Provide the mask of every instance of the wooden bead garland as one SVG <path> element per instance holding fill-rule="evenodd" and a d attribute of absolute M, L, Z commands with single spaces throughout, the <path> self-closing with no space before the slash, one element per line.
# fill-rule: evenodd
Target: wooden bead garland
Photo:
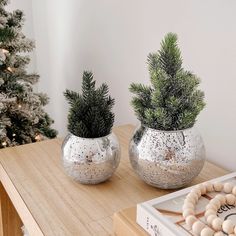
<path fill-rule="evenodd" d="M 233 188 L 233 185 L 230 183 L 225 183 L 223 189 L 224 192 L 227 193 L 231 193 Z"/>
<path fill-rule="evenodd" d="M 223 184 L 219 182 L 215 183 L 213 185 L 215 191 L 217 192 L 221 192 L 223 188 Z"/>
<path fill-rule="evenodd" d="M 186 220 L 186 224 L 190 227 L 192 227 L 193 223 L 197 221 L 197 218 L 195 216 L 191 215 L 187 217 L 186 216 L 185 222 Z"/>
<path fill-rule="evenodd" d="M 222 230 L 222 228 L 223 220 L 217 217 L 212 221 L 212 224 L 211 224 L 214 230 L 218 231 Z"/>
<path fill-rule="evenodd" d="M 209 225 L 211 225 L 214 219 L 218 217 L 214 215 L 210 215 L 207 219 L 208 226 Z"/>
<path fill-rule="evenodd" d="M 225 236 L 223 232 L 221 231 L 219 231 L 215 233 L 214 236 Z"/>
<path fill-rule="evenodd" d="M 200 222 L 202 221 L 197 220 L 197 221 L 193 223 L 192 228 L 193 233 L 199 235 L 200 235 L 202 230 L 203 230 L 205 226 L 204 223 Z"/>
<path fill-rule="evenodd" d="M 202 230 L 200 235 L 203 236 L 213 236 L 214 235 L 214 231 L 212 229 L 205 227 L 206 228 L 202 228 L 204 229 Z"/>
<path fill-rule="evenodd" d="M 222 227 L 223 231 L 229 234 L 232 234 L 234 232 L 235 224 L 231 221 L 233 220 L 225 220 L 222 225 Z"/>
<path fill-rule="evenodd" d="M 226 204 L 226 198 L 222 195 L 221 194 L 217 194 L 215 197 L 215 198 L 220 200 L 221 204 L 222 205 Z"/>
<path fill-rule="evenodd" d="M 232 190 L 232 194 L 236 195 L 236 186 L 234 186 Z"/>
<path fill-rule="evenodd" d="M 207 219 L 208 225 L 212 226 L 214 230 L 218 231 L 222 230 L 227 233 L 230 234 L 234 233 L 234 232 L 236 229 L 236 225 L 230 220 L 226 220 L 224 221 L 218 217 L 217 216 L 217 211 L 220 207 L 221 206 L 227 203 L 227 204 L 231 205 L 235 205 L 236 201 L 236 197 L 232 194 L 228 194 L 224 196 L 222 195 L 220 196 L 218 195 L 212 200 L 210 202 L 207 206 L 207 210 L 208 209 L 205 213 L 206 221 Z M 219 201 L 221 202 L 220 206 L 218 205 Z M 218 199 L 218 201 L 212 201 L 216 199 Z"/>
<path fill-rule="evenodd" d="M 236 205 L 236 186 L 234 186 L 230 183 L 215 183 L 205 182 L 207 183 L 200 184 L 192 189 L 185 199 L 183 207 L 183 216 L 187 225 L 191 228 L 194 234 L 201 236 L 223 236 L 222 230 L 229 235 L 236 235 L 236 225 L 229 219 L 224 221 L 216 215 L 219 208 L 223 205 L 227 204 L 232 205 Z M 195 217 L 195 207 L 200 197 L 208 192 L 214 192 L 212 191 L 219 192 L 223 191 L 227 195 L 218 194 L 212 199 L 211 199 L 209 203 L 206 207 L 205 216 L 207 223 L 209 227 L 204 224 Z M 214 229 L 209 228 L 211 227 Z"/>

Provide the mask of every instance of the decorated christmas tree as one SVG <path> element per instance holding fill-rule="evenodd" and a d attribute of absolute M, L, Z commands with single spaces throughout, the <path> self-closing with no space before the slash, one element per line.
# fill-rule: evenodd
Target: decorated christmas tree
<path fill-rule="evenodd" d="M 30 57 L 26 54 L 34 50 L 34 43 L 25 36 L 22 31 L 24 20 L 24 16 L 22 11 L 18 10 L 11 12 L 6 11 L 5 7 L 9 1 L 5 0 L 0 0 L 0 148 L 24 144 L 34 142 L 48 138 L 52 138 L 56 136 L 57 132 L 50 127 L 53 122 L 49 115 L 45 112 L 43 108 L 48 102 L 48 97 L 44 94 L 34 92 L 33 85 L 37 83 L 39 78 L 38 74 L 27 73 L 27 66 L 30 61 Z"/>

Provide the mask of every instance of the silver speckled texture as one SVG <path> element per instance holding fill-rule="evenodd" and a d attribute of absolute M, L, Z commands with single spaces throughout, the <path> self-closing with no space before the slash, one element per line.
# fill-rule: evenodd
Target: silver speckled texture
<path fill-rule="evenodd" d="M 112 175 L 117 168 L 119 164 L 120 160 L 120 148 L 119 143 L 114 133 L 112 133 L 104 137 L 94 138 L 94 139 L 78 137 L 72 134 L 68 134 L 64 141 L 62 145 L 62 159 L 64 168 L 67 174 L 75 180 L 83 184 L 97 184 L 103 182 L 112 176 Z"/>
<path fill-rule="evenodd" d="M 191 182 L 200 172 L 203 167 L 205 159 L 205 149 L 203 141 L 200 135 L 194 127 L 189 129 L 176 131 L 161 131 L 141 126 L 135 130 L 134 134 L 130 142 L 129 151 L 131 164 L 136 173 L 148 184 L 157 187 L 164 189 L 174 189 L 182 187 Z"/>

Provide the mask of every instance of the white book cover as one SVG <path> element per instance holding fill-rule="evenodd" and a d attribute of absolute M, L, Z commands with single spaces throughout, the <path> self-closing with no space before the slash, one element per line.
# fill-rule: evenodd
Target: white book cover
<path fill-rule="evenodd" d="M 186 196 L 194 186 L 154 199 L 137 205 L 137 223 L 143 227 L 150 235 L 155 236 L 195 236 L 189 227 L 185 223 L 185 221 L 182 216 L 182 207 Z M 196 206 L 196 217 L 201 221 L 205 223 L 204 215 L 206 206 L 213 197 L 219 193 L 213 192 L 212 193 L 208 193 L 202 196 Z M 235 206 L 228 205 L 224 205 L 219 209 L 217 213 L 223 220 L 228 219 L 232 219 L 236 224 L 236 210 Z M 232 173 L 210 181 L 208 182 L 230 182 L 234 185 L 236 185 L 236 172 Z"/>

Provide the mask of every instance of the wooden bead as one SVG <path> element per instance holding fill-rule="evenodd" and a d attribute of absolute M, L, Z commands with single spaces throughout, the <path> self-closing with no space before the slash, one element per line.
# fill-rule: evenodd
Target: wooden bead
<path fill-rule="evenodd" d="M 221 204 L 220 200 L 219 199 L 213 198 L 212 201 L 211 199 L 209 204 L 212 204 L 216 206 L 218 210 L 220 208 Z"/>
<path fill-rule="evenodd" d="M 225 220 L 222 225 L 222 227 L 223 231 L 229 234 L 233 233 L 234 231 L 234 224 L 232 220 Z"/>
<path fill-rule="evenodd" d="M 193 223 L 197 221 L 197 218 L 195 216 L 191 215 L 189 216 L 187 216 L 185 220 L 186 223 L 188 227 L 192 228 Z"/>
<path fill-rule="evenodd" d="M 223 230 L 222 229 L 223 220 L 218 217 L 214 219 L 213 218 L 212 225 L 213 229 L 217 231 Z"/>
<path fill-rule="evenodd" d="M 215 211 L 219 210 L 218 209 L 217 206 L 212 204 L 208 204 L 206 207 L 206 210 L 213 209 Z"/>
<path fill-rule="evenodd" d="M 186 198 L 187 199 L 195 204 L 198 202 L 198 195 L 197 194 L 192 192 L 193 193 L 189 193 Z"/>
<path fill-rule="evenodd" d="M 214 209 L 210 209 L 206 211 L 204 215 L 205 217 L 206 218 L 211 215 L 216 215 L 216 211 L 212 210 Z"/>
<path fill-rule="evenodd" d="M 225 196 L 221 194 L 218 194 L 214 197 L 217 199 L 221 202 L 221 205 L 225 205 L 226 204 L 226 200 Z"/>
<path fill-rule="evenodd" d="M 198 195 L 198 198 L 202 197 L 201 196 L 201 192 L 200 188 L 196 187 L 194 187 L 190 192 L 194 193 Z"/>
<path fill-rule="evenodd" d="M 227 193 L 231 193 L 233 188 L 233 185 L 230 183 L 225 183 L 223 189 L 224 192 Z"/>
<path fill-rule="evenodd" d="M 221 231 L 217 232 L 213 235 L 216 236 L 225 236 L 225 234 Z"/>
<path fill-rule="evenodd" d="M 208 225 L 212 225 L 212 221 L 216 218 L 218 217 L 215 215 L 211 215 L 207 217 L 207 221 Z"/>
<path fill-rule="evenodd" d="M 198 185 L 198 187 L 201 191 L 201 195 L 202 195 L 206 194 L 206 190 L 207 192 L 206 188 L 207 187 L 202 184 L 199 184 L 201 185 Z"/>
<path fill-rule="evenodd" d="M 193 209 L 194 211 L 195 205 L 191 202 L 188 202 L 184 203 L 182 210 L 185 211 L 183 210 L 189 209 Z"/>
<path fill-rule="evenodd" d="M 225 196 L 227 204 L 232 205 L 234 205 L 236 200 L 236 197 L 232 194 L 228 194 Z"/>
<path fill-rule="evenodd" d="M 184 204 L 186 204 L 190 202 L 188 198 L 187 200 L 187 195 L 184 201 Z"/>
<path fill-rule="evenodd" d="M 236 186 L 234 186 L 232 190 L 232 192 L 236 197 Z"/>
<path fill-rule="evenodd" d="M 190 197 L 187 198 L 187 196 L 184 202 L 184 204 L 192 203 L 194 206 L 196 204 L 194 199 Z"/>
<path fill-rule="evenodd" d="M 202 222 L 198 221 L 197 221 L 193 223 L 192 228 L 193 233 L 197 234 L 198 236 L 202 230 L 205 226 Z"/>
<path fill-rule="evenodd" d="M 201 232 L 200 236 L 213 236 L 214 235 L 214 231 L 212 229 L 205 227 L 207 228 L 204 228 Z"/>
<path fill-rule="evenodd" d="M 217 192 L 221 192 L 223 188 L 223 184 L 219 182 L 217 182 L 213 184 L 214 190 Z"/>
<path fill-rule="evenodd" d="M 223 221 L 221 218 L 217 217 L 217 210 L 222 206 L 226 204 L 232 205 L 236 205 L 236 185 L 235 187 L 230 183 L 220 183 L 218 182 L 213 184 L 209 182 L 204 183 L 199 185 L 193 188 L 187 196 L 184 201 L 183 210 L 183 216 L 188 227 L 192 228 L 193 233 L 197 235 L 204 236 L 224 236 L 223 231 L 230 236 L 236 235 L 236 227 L 232 220 L 227 220 Z M 210 200 L 209 204 L 206 206 L 205 217 L 208 225 L 213 227 L 212 228 L 206 227 L 204 223 L 198 220 L 195 216 L 195 212 L 194 210 L 198 201 L 200 197 L 208 192 L 212 192 L 213 191 L 219 192 L 222 191 L 226 193 L 225 196 L 221 194 L 217 194 L 214 198 Z"/>
<path fill-rule="evenodd" d="M 186 198 L 184 203 L 186 203 L 190 202 L 194 204 L 195 204 L 195 199 L 191 196 L 193 195 L 189 194 L 186 196 Z"/>
<path fill-rule="evenodd" d="M 213 192 L 214 190 L 213 184 L 209 182 L 206 182 L 202 184 L 206 187 L 206 191 L 209 192 Z"/>
<path fill-rule="evenodd" d="M 193 209 L 187 208 L 189 209 L 184 210 L 183 215 L 183 216 L 185 220 L 187 216 L 194 215 L 195 213 Z"/>

